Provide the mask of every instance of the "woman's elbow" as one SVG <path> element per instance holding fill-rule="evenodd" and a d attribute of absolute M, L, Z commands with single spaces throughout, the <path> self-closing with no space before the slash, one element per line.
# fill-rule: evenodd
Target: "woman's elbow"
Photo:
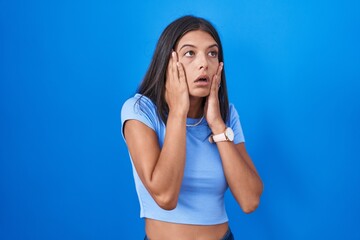
<path fill-rule="evenodd" d="M 263 190 L 263 186 L 262 186 L 258 193 L 255 194 L 251 197 L 246 200 L 248 201 L 244 201 L 241 207 L 243 211 L 243 212 L 248 214 L 254 212 L 258 207 L 260 203 L 260 198 Z"/>
<path fill-rule="evenodd" d="M 177 205 L 178 199 L 177 197 L 169 196 L 159 196 L 154 199 L 158 206 L 163 209 L 169 211 L 175 209 Z"/>
<path fill-rule="evenodd" d="M 244 213 L 249 214 L 255 211 L 258 207 L 260 203 L 260 197 L 256 198 L 258 199 L 252 200 L 250 203 L 250 200 L 247 204 L 243 204 L 242 209 Z"/>
<path fill-rule="evenodd" d="M 161 202 L 163 203 L 158 203 L 159 207 L 163 209 L 168 211 L 173 210 L 176 208 L 177 204 L 178 203 L 168 202 Z"/>

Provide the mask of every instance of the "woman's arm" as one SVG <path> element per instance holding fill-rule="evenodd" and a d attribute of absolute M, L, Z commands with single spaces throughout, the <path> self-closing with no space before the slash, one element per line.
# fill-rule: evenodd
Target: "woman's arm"
<path fill-rule="evenodd" d="M 261 180 L 257 172 L 253 163 L 246 150 L 244 143 L 240 143 L 235 145 L 233 142 L 216 142 L 221 157 L 224 171 L 230 189 L 233 195 L 240 206 L 245 213 L 250 213 L 254 211 L 259 204 L 261 195 L 263 190 L 263 185 Z"/>
<path fill-rule="evenodd" d="M 162 208 L 168 210 L 174 209 L 176 206 L 184 171 L 185 159 L 185 122 L 185 118 L 177 118 L 169 113 L 165 138 L 163 148 L 160 149 L 156 133 L 149 127 L 137 120 L 129 120 L 124 127 L 124 133 L 129 151 L 131 155 L 135 168 L 141 180 L 157 204 Z"/>
<path fill-rule="evenodd" d="M 246 150 L 244 143 L 236 144 L 236 145 L 232 142 L 216 142 L 222 161 L 222 163 L 226 179 L 229 185 L 231 191 L 236 200 L 244 212 L 249 213 L 255 210 L 259 203 L 263 188 L 262 182 L 257 172 L 253 163 Z M 213 134 L 219 134 L 225 132 L 226 126 L 221 117 L 218 96 L 218 87 L 221 81 L 221 72 L 223 68 L 223 63 L 220 63 L 217 73 L 213 77 L 210 94 L 206 101 L 205 108 L 206 117 Z"/>
<path fill-rule="evenodd" d="M 144 124 L 136 120 L 129 120 L 125 123 L 124 130 L 124 135 L 136 170 L 141 180 L 157 204 L 163 209 L 170 210 L 176 207 L 184 172 L 186 153 L 186 119 L 189 106 L 189 95 L 184 70 L 181 64 L 177 64 L 177 56 L 173 53 L 170 59 L 167 75 L 165 97 L 169 107 L 169 113 L 166 125 L 166 132 L 163 147 L 160 149 L 157 136 L 155 132 Z"/>

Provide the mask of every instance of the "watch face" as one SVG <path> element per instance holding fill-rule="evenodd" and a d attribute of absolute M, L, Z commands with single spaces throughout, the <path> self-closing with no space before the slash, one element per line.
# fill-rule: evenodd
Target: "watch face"
<path fill-rule="evenodd" d="M 234 139 L 234 134 L 232 129 L 231 128 L 227 128 L 226 131 L 226 135 L 229 140 L 229 141 L 233 141 Z"/>

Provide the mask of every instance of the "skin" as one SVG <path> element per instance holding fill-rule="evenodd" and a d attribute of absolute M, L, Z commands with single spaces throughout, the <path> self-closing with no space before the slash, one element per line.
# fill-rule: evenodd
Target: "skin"
<path fill-rule="evenodd" d="M 160 149 L 155 132 L 144 124 L 136 120 L 129 120 L 124 127 L 124 131 L 129 151 L 133 160 L 137 173 L 147 189 L 158 205 L 164 209 L 170 210 L 176 207 L 184 172 L 186 148 L 186 118 L 198 118 L 204 115 L 213 133 L 218 134 L 224 132 L 226 126 L 221 117 L 218 96 L 218 87 L 221 82 L 221 72 L 223 68 L 223 63 L 219 63 L 217 55 L 218 47 L 213 37 L 204 31 L 196 30 L 187 33 L 180 39 L 170 59 L 167 71 L 165 98 L 169 107 L 167 127 L 163 148 Z M 217 142 L 217 146 L 221 157 L 225 176 L 234 197 L 244 212 L 249 213 L 257 208 L 263 188 L 262 182 L 246 150 L 244 143 L 236 144 L 232 142 Z M 149 238 L 158 240 L 175 238 L 185 240 L 218 240 L 224 235 L 228 228 L 228 223 L 207 226 L 180 224 L 163 222 L 152 219 L 146 219 L 146 232 Z M 196 81 L 200 76 L 209 78 L 207 82 L 200 83 Z M 204 98 L 206 99 L 205 107 L 202 105 Z"/>

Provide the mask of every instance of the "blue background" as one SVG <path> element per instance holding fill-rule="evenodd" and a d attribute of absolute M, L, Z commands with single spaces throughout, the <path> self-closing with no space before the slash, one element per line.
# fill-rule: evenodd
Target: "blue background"
<path fill-rule="evenodd" d="M 143 222 L 139 217 L 139 206 L 133 182 L 131 166 L 126 147 L 121 137 L 119 113 L 123 102 L 134 93 L 148 66 L 156 43 L 163 29 L 173 20 L 185 14 L 193 14 L 207 18 L 214 23 L 222 37 L 230 99 L 238 109 L 247 141 L 247 147 L 266 186 L 259 209 L 251 215 L 243 214 L 230 194 L 226 195 L 227 209 L 233 231 L 238 239 L 360 239 L 359 145 L 360 141 L 360 3 L 354 0 L 332 1 L 311 0 L 295 1 L 149 1 L 124 3 L 120 1 L 12 1 L 0 0 L 0 239 L 142 239 L 144 235 Z"/>

